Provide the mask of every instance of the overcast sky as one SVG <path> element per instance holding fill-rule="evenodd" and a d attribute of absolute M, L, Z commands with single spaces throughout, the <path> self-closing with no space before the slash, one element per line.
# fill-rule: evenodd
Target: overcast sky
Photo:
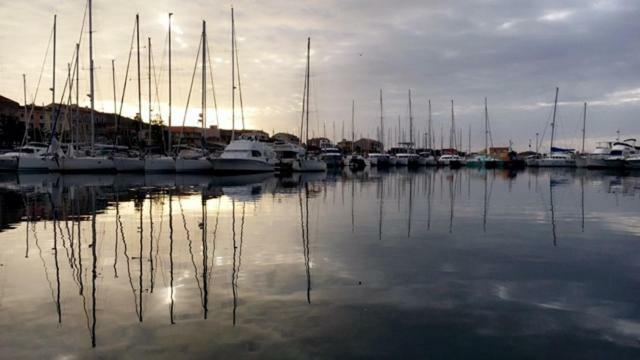
<path fill-rule="evenodd" d="M 234 1 L 244 107 L 247 127 L 298 133 L 305 65 L 306 37 L 312 37 L 311 76 L 311 134 L 322 135 L 341 137 L 344 122 L 346 137 L 351 137 L 351 101 L 355 100 L 356 135 L 375 137 L 379 119 L 379 89 L 383 90 L 386 133 L 396 136 L 399 115 L 402 126 L 408 134 L 408 89 L 412 89 L 415 134 L 426 132 L 427 100 L 432 99 L 435 142 L 440 143 L 440 128 L 444 129 L 444 144 L 448 144 L 451 98 L 455 101 L 456 127 L 462 129 L 464 149 L 467 145 L 469 124 L 472 128 L 472 148 L 483 146 L 483 98 L 488 97 L 493 143 L 506 146 L 510 138 L 518 149 L 525 149 L 538 131 L 541 135 L 550 119 L 555 86 L 559 86 L 558 145 L 579 147 L 583 101 L 588 103 L 587 142 L 590 147 L 596 139 L 614 139 L 619 128 L 622 137 L 640 135 L 640 1 L 539 0 L 385 1 L 272 1 Z M 201 32 L 201 21 L 206 19 L 220 123 L 224 129 L 231 126 L 230 2 L 186 1 L 94 0 L 94 30 L 97 110 L 113 111 L 111 59 L 115 59 L 118 100 L 123 92 L 125 70 L 136 12 L 141 18 L 143 117 L 147 120 L 147 37 L 151 37 L 160 106 L 153 102 L 154 113 L 161 111 L 167 119 L 167 12 L 173 12 L 173 123 L 181 125 Z M 33 98 L 50 36 L 54 14 L 58 14 L 57 98 L 62 95 L 67 65 L 79 36 L 86 1 L 74 0 L 61 2 L 0 0 L 0 44 L 0 94 L 23 102 L 21 74 L 26 73 L 28 99 Z M 137 112 L 137 88 L 134 50 L 123 114 L 131 116 Z M 36 100 L 38 104 L 51 102 L 51 49 Z M 88 36 L 83 34 L 81 53 L 81 93 L 88 94 Z M 196 124 L 200 103 L 200 75 L 198 71 L 186 124 Z M 209 85 L 208 123 L 217 123 Z"/>

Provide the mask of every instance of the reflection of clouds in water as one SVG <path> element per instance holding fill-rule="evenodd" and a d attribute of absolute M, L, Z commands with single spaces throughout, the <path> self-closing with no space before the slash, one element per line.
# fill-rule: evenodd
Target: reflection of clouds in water
<path fill-rule="evenodd" d="M 560 247 L 554 248 L 550 241 L 548 181 L 541 181 L 540 193 L 529 189 L 526 176 L 494 183 L 490 198 L 486 234 L 482 230 L 484 177 L 468 177 L 469 172 L 459 171 L 455 196 L 454 233 L 448 234 L 450 199 L 448 173 L 430 170 L 412 175 L 412 233 L 407 239 L 408 193 L 407 173 L 376 174 L 351 180 L 337 178 L 310 184 L 309 213 L 312 305 L 306 303 L 306 283 L 297 182 L 282 187 L 273 178 L 261 184 L 202 188 L 185 186 L 173 197 L 174 287 L 169 287 L 167 194 L 154 194 L 154 233 L 157 238 L 157 292 L 143 292 L 145 315 L 143 326 L 137 325 L 122 255 L 117 265 L 121 276 L 115 280 L 110 271 L 100 270 L 98 285 L 98 349 L 92 354 L 78 338 L 85 336 L 84 317 L 67 265 L 61 274 L 64 335 L 57 326 L 40 263 L 9 255 L 24 252 L 24 224 L 0 234 L 3 259 L 8 258 L 4 272 L 21 270 L 21 275 L 8 276 L 0 323 L 11 325 L 13 331 L 0 330 L 2 341 L 10 341 L 10 354 L 48 349 L 50 354 L 73 354 L 83 357 L 107 354 L 147 355 L 155 350 L 167 357 L 203 357 L 213 354 L 223 357 L 263 357 L 282 358 L 355 356 L 420 357 L 426 353 L 465 358 L 481 347 L 491 357 L 528 353 L 532 346 L 542 349 L 556 346 L 560 339 L 572 353 L 591 350 L 610 356 L 638 350 L 633 342 L 638 336 L 636 295 L 633 264 L 635 244 L 629 234 L 638 235 L 633 216 L 639 211 L 631 198 L 614 204 L 612 195 L 587 187 L 587 233 L 574 226 L 579 213 L 575 208 L 576 181 L 553 188 Z M 246 202 L 242 268 L 238 280 L 237 327 L 231 328 L 233 246 L 231 242 L 231 203 L 236 201 L 236 217 Z M 111 204 L 99 214 L 99 263 L 110 269 L 114 260 L 110 227 L 115 211 Z M 138 254 L 137 221 L 133 198 L 122 192 L 119 206 L 130 254 Z M 204 248 L 212 265 L 207 320 L 202 320 L 203 304 L 196 278 L 203 272 Z M 201 193 L 207 194 L 208 246 L 201 245 Z M 50 245 L 53 237 L 42 221 L 37 228 L 43 249 Z M 149 284 L 148 255 L 143 254 L 143 291 Z M 176 325 L 169 325 L 168 305 L 174 292 Z M 351 188 L 355 185 L 355 232 L 351 230 Z M 145 252 L 148 248 L 150 219 L 143 218 Z M 379 186 L 384 187 L 383 218 L 379 221 Z M 220 210 L 214 254 L 212 230 Z M 37 350 L 24 343 L 38 333 Z M 100 188 L 102 196 L 109 198 L 112 188 Z M 185 227 L 191 233 L 192 247 L 188 246 Z M 45 253 L 45 261 L 52 265 L 52 254 Z M 186 224 L 182 224 L 179 202 L 184 212 Z M 347 186 L 343 204 L 341 192 L 343 184 Z M 433 201 L 428 214 L 427 195 Z M 434 179 L 426 186 L 426 174 Z M 137 264 L 131 271 L 138 277 Z"/>

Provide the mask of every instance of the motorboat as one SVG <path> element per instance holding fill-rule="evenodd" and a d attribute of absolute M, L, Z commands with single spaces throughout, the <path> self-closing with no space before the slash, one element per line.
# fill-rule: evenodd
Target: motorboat
<path fill-rule="evenodd" d="M 294 160 L 292 164 L 292 170 L 295 172 L 321 172 L 327 170 L 327 164 L 319 158 L 313 155 L 307 154 L 301 156 Z"/>
<path fill-rule="evenodd" d="M 233 140 L 230 144 L 226 146 L 220 157 L 211 160 L 213 164 L 213 168 L 216 173 L 245 173 L 268 172 L 274 171 L 277 160 L 276 155 L 273 149 L 263 142 L 252 140 Z"/>
<path fill-rule="evenodd" d="M 441 156 L 438 160 L 438 164 L 442 166 L 448 166 L 454 168 L 461 167 L 462 165 L 462 159 L 459 155 L 455 154 L 446 154 Z"/>
<path fill-rule="evenodd" d="M 297 144 L 288 142 L 277 142 L 273 144 L 273 151 L 275 152 L 277 161 L 276 170 L 284 172 L 293 170 L 293 163 L 300 157 L 304 155 L 305 151 L 303 147 Z"/>
<path fill-rule="evenodd" d="M 466 166 L 469 167 L 482 168 L 493 169 L 498 166 L 498 160 L 490 156 L 484 155 L 476 155 L 466 161 Z"/>
<path fill-rule="evenodd" d="M 412 155 L 408 153 L 396 153 L 395 157 L 396 159 L 396 166 L 408 166 L 409 164 L 409 157 Z"/>
<path fill-rule="evenodd" d="M 23 160 L 23 163 L 28 162 L 29 158 L 37 159 L 39 161 L 47 153 L 48 145 L 43 143 L 31 142 L 13 151 L 0 154 L 0 171 L 13 171 L 18 170 L 20 160 Z M 46 171 L 46 168 L 41 169 Z"/>
<path fill-rule="evenodd" d="M 432 152 L 428 151 L 427 151 L 419 153 L 420 160 L 419 158 L 420 164 L 420 165 L 429 166 L 436 166 L 437 162 L 435 157 Z"/>
<path fill-rule="evenodd" d="M 549 155 L 545 156 L 538 160 L 538 167 L 576 167 L 576 162 L 572 152 L 564 149 L 558 150 L 556 148 L 552 148 L 552 151 Z"/>
<path fill-rule="evenodd" d="M 335 148 L 323 148 L 319 156 L 321 160 L 325 162 L 328 168 L 338 168 L 343 166 L 343 156 L 339 149 Z"/>
<path fill-rule="evenodd" d="M 586 167 L 591 169 L 596 168 L 606 168 L 607 166 L 604 160 L 609 157 L 612 150 L 612 142 L 598 142 L 594 151 L 590 153 L 585 155 L 586 161 Z"/>
<path fill-rule="evenodd" d="M 370 166 L 382 167 L 386 167 L 391 166 L 390 161 L 390 157 L 388 154 L 380 153 L 372 153 L 368 154 L 367 159 L 369 162 Z"/>
<path fill-rule="evenodd" d="M 629 156 L 625 161 L 626 168 L 627 167 L 633 169 L 640 169 L 640 154 L 636 154 Z"/>
<path fill-rule="evenodd" d="M 350 156 L 349 159 L 349 165 L 350 169 L 355 170 L 362 170 L 366 168 L 367 164 L 367 163 L 366 159 L 362 156 L 354 154 L 355 155 Z"/>
<path fill-rule="evenodd" d="M 627 158 L 636 154 L 637 152 L 635 146 L 635 139 L 628 139 L 623 142 L 615 142 L 612 147 L 609 156 L 604 159 L 604 164 L 605 162 L 607 168 L 622 168 L 625 166 Z"/>

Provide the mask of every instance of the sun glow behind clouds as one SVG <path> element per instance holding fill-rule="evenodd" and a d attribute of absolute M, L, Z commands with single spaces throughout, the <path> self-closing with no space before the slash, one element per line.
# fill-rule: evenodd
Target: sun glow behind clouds
<path fill-rule="evenodd" d="M 543 21 L 552 22 L 562 21 L 567 19 L 568 18 L 573 15 L 574 12 L 569 10 L 562 10 L 558 11 L 551 11 L 540 17 L 539 20 Z"/>

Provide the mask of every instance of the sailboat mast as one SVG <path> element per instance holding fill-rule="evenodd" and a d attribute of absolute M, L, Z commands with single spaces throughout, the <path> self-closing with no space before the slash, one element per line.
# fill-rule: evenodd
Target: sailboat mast
<path fill-rule="evenodd" d="M 148 92 L 148 112 L 149 134 L 149 145 L 151 138 L 151 132 L 152 126 L 151 128 L 152 114 L 152 75 L 151 70 L 152 48 L 151 39 L 152 38 L 148 37 Z"/>
<path fill-rule="evenodd" d="M 485 97 L 485 122 L 485 155 L 487 156 L 489 155 L 488 140 L 488 113 L 487 98 Z"/>
<path fill-rule="evenodd" d="M 234 10 L 232 6 L 231 11 L 231 23 L 232 27 L 231 32 L 231 57 L 232 57 L 231 61 L 232 73 L 231 71 L 232 79 L 232 124 L 231 141 L 235 140 L 235 62 L 236 58 L 235 47 L 235 31 L 234 14 Z"/>
<path fill-rule="evenodd" d="M 93 37 L 92 14 L 92 0 L 88 0 L 89 16 L 89 50 L 90 86 L 90 108 L 91 130 L 91 154 L 94 155 L 95 131 L 95 116 L 94 111 L 95 107 L 94 84 L 94 72 L 93 49 Z"/>
<path fill-rule="evenodd" d="M 22 74 L 23 82 L 23 86 L 24 104 L 25 104 L 24 109 L 24 114 L 23 118 L 26 125 L 27 124 L 25 127 L 25 131 L 27 131 L 28 127 L 28 122 L 29 124 L 27 117 L 28 116 L 27 111 L 27 99 L 26 80 L 26 74 Z"/>
<path fill-rule="evenodd" d="M 139 14 L 136 14 L 136 33 L 137 55 L 137 74 L 138 96 L 138 119 L 140 122 L 139 127 L 139 131 L 141 130 L 142 118 L 142 104 L 141 100 L 142 96 L 141 95 L 142 91 L 141 86 L 141 73 L 140 50 L 140 44 L 139 21 Z"/>
<path fill-rule="evenodd" d="M 52 95 L 52 115 L 53 113 L 53 107 L 55 103 L 55 99 L 56 77 L 56 60 L 57 38 L 57 15 L 58 14 L 54 15 L 53 36 L 53 57 L 52 62 L 53 60 L 52 75 L 52 89 L 51 87 Z"/>
<path fill-rule="evenodd" d="M 305 115 L 306 119 L 306 143 L 308 147 L 309 139 L 309 104 L 310 82 L 310 37 L 308 37 L 307 52 L 307 57 L 306 80 L 306 91 L 305 95 L 306 99 L 306 111 Z"/>
<path fill-rule="evenodd" d="M 432 149 L 432 138 L 433 140 L 432 131 L 432 114 L 431 101 L 429 98 L 428 103 L 428 148 L 431 149 Z"/>
<path fill-rule="evenodd" d="M 80 132 L 78 124 L 79 118 L 79 63 L 79 58 L 80 44 L 76 42 L 76 57 L 75 61 L 76 81 L 75 93 L 76 99 L 76 120 L 75 118 L 76 124 L 75 129 L 76 133 L 75 140 L 76 144 L 79 143 L 79 138 Z M 35 132 L 35 126 L 34 129 Z"/>
<path fill-rule="evenodd" d="M 171 130 L 172 122 L 172 42 L 171 35 L 172 17 L 173 13 L 169 13 L 168 36 L 168 79 L 169 83 L 168 94 L 169 99 L 168 100 L 169 107 L 168 122 L 168 152 L 170 153 L 172 149 L 172 134 Z"/>
<path fill-rule="evenodd" d="M 384 149 L 384 139 L 385 141 L 384 130 L 383 111 L 382 89 L 380 89 L 380 140 L 382 147 L 383 151 Z"/>
<path fill-rule="evenodd" d="M 586 102 L 584 103 L 583 118 L 582 138 L 582 149 L 581 151 L 584 155 L 585 150 L 585 146 L 586 126 L 586 118 L 587 108 L 587 104 Z"/>
<path fill-rule="evenodd" d="M 112 72 L 112 87 L 113 97 L 114 115 L 115 137 L 115 144 L 118 145 L 119 126 L 118 117 L 117 105 L 116 88 L 115 67 L 115 61 L 113 58 L 111 62 Z"/>
<path fill-rule="evenodd" d="M 411 93 L 411 89 L 408 90 L 409 104 L 409 119 L 410 123 L 409 136 L 409 143 L 411 143 L 410 147 L 411 146 L 413 145 L 413 121 L 412 108 Z"/>
<path fill-rule="evenodd" d="M 559 88 L 557 87 L 556 86 L 555 98 L 554 102 L 553 115 L 551 126 L 551 131 L 550 152 L 551 154 L 553 148 L 555 133 L 555 125 L 557 110 L 557 105 Z"/>
<path fill-rule="evenodd" d="M 456 148 L 455 143 L 456 142 L 455 135 L 455 126 L 454 107 L 454 102 L 455 101 L 451 100 L 451 120 L 450 139 L 450 143 L 449 145 L 451 149 L 452 149 Z"/>
<path fill-rule="evenodd" d="M 352 154 L 354 149 L 355 133 L 355 125 L 354 127 L 355 121 L 354 122 L 355 114 L 355 100 L 352 100 L 352 124 L 351 149 Z"/>
<path fill-rule="evenodd" d="M 206 103 L 206 61 L 207 57 L 206 46 L 206 21 L 202 20 L 202 47 L 203 51 L 202 62 L 202 116 L 201 114 L 202 120 L 202 149 L 204 150 L 205 146 L 206 136 L 206 114 L 207 110 Z"/>

